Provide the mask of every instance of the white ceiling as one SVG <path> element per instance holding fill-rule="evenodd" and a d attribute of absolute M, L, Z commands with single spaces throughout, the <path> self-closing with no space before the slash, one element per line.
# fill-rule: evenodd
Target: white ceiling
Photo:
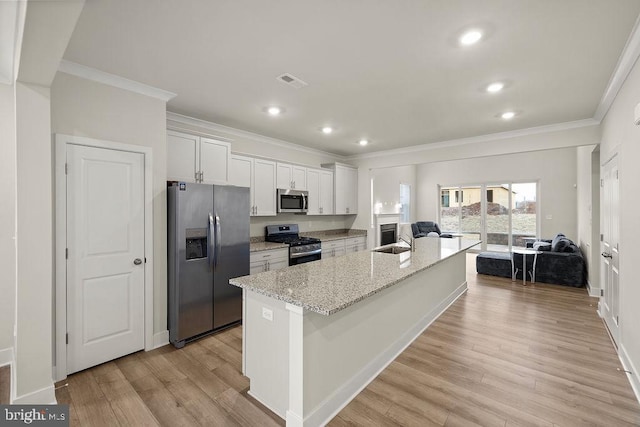
<path fill-rule="evenodd" d="M 640 12 L 640 0 L 308 0 L 219 0 L 213 1 L 87 0 L 65 55 L 65 59 L 178 94 L 168 104 L 168 110 L 342 155 L 350 155 L 592 118 Z M 460 47 L 456 38 L 467 28 L 481 28 L 486 35 L 476 46 Z M 276 80 L 282 73 L 290 73 L 310 84 L 299 91 Z M 482 88 L 496 79 L 508 84 L 500 94 L 487 94 Z M 286 114 L 277 118 L 269 117 L 262 109 L 272 103 L 286 108 Z M 508 109 L 520 114 L 508 122 L 495 117 Z M 327 123 L 338 129 L 328 137 L 318 129 Z M 365 148 L 355 143 L 364 136 L 373 142 Z"/>

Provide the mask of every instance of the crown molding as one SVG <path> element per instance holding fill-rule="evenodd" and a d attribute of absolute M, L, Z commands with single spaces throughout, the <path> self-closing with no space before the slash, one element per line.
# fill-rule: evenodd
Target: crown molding
<path fill-rule="evenodd" d="M 169 122 L 185 125 L 195 126 L 206 130 L 213 133 L 222 133 L 234 136 L 240 138 L 248 139 L 257 142 L 264 143 L 305 153 L 330 157 L 342 160 L 346 160 L 345 156 L 340 155 L 308 147 L 282 140 L 243 130 L 192 117 L 169 111 L 167 111 L 167 125 L 168 129 L 179 130 L 185 129 L 178 127 Z M 225 140 L 232 141 L 231 139 L 219 136 Z"/>
<path fill-rule="evenodd" d="M 161 100 L 167 102 L 176 96 L 176 94 L 162 89 L 157 88 L 132 80 L 102 71 L 80 64 L 62 59 L 60 63 L 58 71 L 107 85 L 143 95 Z"/>
<path fill-rule="evenodd" d="M 442 141 L 401 148 L 354 155 L 347 157 L 349 161 L 382 157 L 393 155 L 409 154 L 443 148 L 488 142 L 526 136 L 567 130 L 591 126 L 596 126 L 601 123 L 593 118 L 548 125 L 490 134 L 451 140 Z"/>
<path fill-rule="evenodd" d="M 640 16 L 636 22 L 621 54 L 613 73 L 594 114 L 593 118 L 599 122 L 602 120 L 609 110 L 623 84 L 628 76 L 640 55 Z"/>

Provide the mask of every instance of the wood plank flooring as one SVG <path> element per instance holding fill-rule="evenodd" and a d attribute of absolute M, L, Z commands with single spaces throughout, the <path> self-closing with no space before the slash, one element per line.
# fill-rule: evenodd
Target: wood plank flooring
<path fill-rule="evenodd" d="M 0 404 L 10 404 L 11 377 L 10 368 L 9 364 L 4 366 L 0 367 Z"/>
<path fill-rule="evenodd" d="M 525 286 L 507 279 L 476 275 L 474 255 L 469 255 L 467 276 L 470 290 L 453 305 L 330 422 L 329 426 L 586 426 L 640 426 L 640 409 L 601 320 L 596 313 L 597 299 L 588 297 L 586 290 L 543 284 Z M 71 425 L 91 426 L 106 425 L 138 426 L 147 425 L 180 426 L 277 426 L 285 423 L 247 394 L 248 379 L 241 375 L 241 327 L 237 327 L 187 345 L 182 351 L 168 346 L 149 352 L 140 352 L 70 376 L 56 391 L 58 402 L 70 404 Z"/>

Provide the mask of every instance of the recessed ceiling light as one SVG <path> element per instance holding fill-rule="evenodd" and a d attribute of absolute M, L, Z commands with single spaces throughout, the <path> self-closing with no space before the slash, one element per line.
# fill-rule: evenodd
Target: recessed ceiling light
<path fill-rule="evenodd" d="M 272 106 L 266 109 L 267 113 L 272 116 L 276 116 L 280 115 L 283 111 L 282 107 Z"/>
<path fill-rule="evenodd" d="M 358 141 L 359 145 L 364 146 L 365 146 L 370 142 L 366 139 L 362 139 Z"/>
<path fill-rule="evenodd" d="M 462 35 L 459 40 L 461 44 L 466 46 L 475 44 L 476 43 L 482 38 L 482 34 L 480 31 L 476 30 L 470 30 Z"/>
<path fill-rule="evenodd" d="M 500 117 L 505 120 L 509 120 L 516 116 L 515 112 L 511 111 L 506 112 L 502 113 Z"/>
<path fill-rule="evenodd" d="M 494 93 L 501 91 L 504 87 L 504 84 L 501 82 L 495 82 L 490 84 L 489 84 L 486 89 L 487 92 Z"/>
<path fill-rule="evenodd" d="M 325 134 L 331 134 L 333 132 L 333 128 L 329 126 L 325 126 L 320 130 Z"/>

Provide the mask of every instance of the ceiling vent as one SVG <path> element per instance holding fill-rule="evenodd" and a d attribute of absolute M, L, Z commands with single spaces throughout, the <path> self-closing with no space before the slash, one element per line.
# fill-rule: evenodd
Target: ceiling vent
<path fill-rule="evenodd" d="M 300 79 L 288 73 L 286 73 L 277 77 L 277 81 L 278 80 L 284 83 L 297 89 L 303 88 L 309 84 Z"/>

